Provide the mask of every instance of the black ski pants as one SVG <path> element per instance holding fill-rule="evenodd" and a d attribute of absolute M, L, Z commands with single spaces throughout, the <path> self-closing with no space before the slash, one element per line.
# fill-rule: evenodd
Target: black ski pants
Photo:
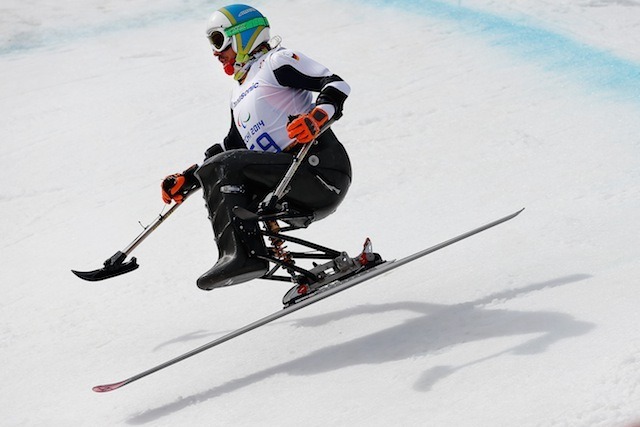
<path fill-rule="evenodd" d="M 352 173 L 350 161 L 343 146 L 330 129 L 323 133 L 301 164 L 289 185 L 290 189 L 283 199 L 295 210 L 309 216 L 312 221 L 321 219 L 333 213 L 345 197 L 351 182 Z M 205 200 L 209 200 L 211 191 L 219 191 L 226 186 L 240 186 L 250 197 L 251 202 L 247 208 L 254 211 L 267 194 L 275 189 L 292 163 L 294 153 L 290 152 L 273 153 L 252 151 L 247 149 L 237 149 L 223 152 L 206 160 L 196 173 L 203 187 Z"/>

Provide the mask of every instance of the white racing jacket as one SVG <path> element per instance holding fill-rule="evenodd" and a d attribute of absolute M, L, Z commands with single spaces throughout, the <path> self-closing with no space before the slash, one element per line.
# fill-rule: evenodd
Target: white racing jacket
<path fill-rule="evenodd" d="M 283 151 L 295 141 L 288 137 L 286 128 L 291 116 L 308 113 L 314 106 L 313 92 L 320 92 L 314 103 L 329 113 L 329 118 L 339 119 L 342 114 L 343 103 L 351 91 L 349 85 L 336 75 L 331 73 L 326 67 L 298 52 L 280 47 L 269 51 L 257 59 L 249 70 L 243 83 L 233 89 L 230 104 L 232 115 L 232 126 L 224 142 L 225 149 L 246 148 L 256 151 L 277 152 Z"/>

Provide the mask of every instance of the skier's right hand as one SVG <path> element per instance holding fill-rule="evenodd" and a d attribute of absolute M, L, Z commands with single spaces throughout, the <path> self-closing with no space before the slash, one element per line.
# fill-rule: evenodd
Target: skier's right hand
<path fill-rule="evenodd" d="M 325 125 L 329 120 L 328 114 L 322 107 L 315 107 L 310 113 L 296 117 L 287 125 L 288 137 L 299 143 L 311 143 L 320 133 L 323 125 Z"/>
<path fill-rule="evenodd" d="M 195 176 L 195 171 L 199 166 L 195 164 L 183 172 L 170 175 L 165 178 L 161 184 L 162 198 L 165 203 L 170 204 L 172 200 L 179 204 L 183 202 L 190 191 L 200 186 L 199 182 Z"/>

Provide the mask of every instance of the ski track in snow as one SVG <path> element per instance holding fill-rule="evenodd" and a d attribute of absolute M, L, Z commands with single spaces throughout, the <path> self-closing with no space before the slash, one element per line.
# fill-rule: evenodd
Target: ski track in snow
<path fill-rule="evenodd" d="M 348 198 L 335 215 L 304 230 L 304 237 L 354 253 L 368 234 L 377 250 L 390 259 L 406 255 L 524 206 L 527 210 L 517 219 L 334 297 L 118 391 L 96 396 L 89 387 L 105 380 L 119 380 L 200 345 L 279 308 L 279 299 L 287 287 L 259 282 L 207 293 L 195 289 L 194 279 L 216 259 L 202 200 L 196 196 L 135 252 L 142 266 L 134 273 L 97 284 L 79 283 L 68 269 L 96 268 L 154 217 L 160 178 L 193 163 L 229 127 L 226 98 L 231 82 L 218 68 L 202 35 L 205 19 L 215 7 L 200 0 L 122 2 L 5 0 L 0 21 L 0 110 L 2 114 L 0 160 L 6 181 L 0 199 L 2 244 L 0 346 L 4 367 L 0 374 L 1 416 L 5 425 L 295 425 L 628 426 L 640 421 L 640 346 L 637 280 L 640 270 L 637 219 L 640 208 L 640 35 L 640 0 L 498 0 L 331 2 L 319 9 L 311 0 L 255 1 L 288 47 L 301 48 L 345 78 L 354 87 L 343 119 L 334 126 L 353 159 L 355 179 Z M 320 31 L 309 31 L 308 10 L 314 10 Z"/>

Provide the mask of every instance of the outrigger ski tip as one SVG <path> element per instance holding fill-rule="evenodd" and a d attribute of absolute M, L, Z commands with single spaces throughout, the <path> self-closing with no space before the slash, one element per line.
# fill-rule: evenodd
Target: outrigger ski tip
<path fill-rule="evenodd" d="M 139 266 L 135 257 L 132 257 L 130 261 L 124 262 L 127 255 L 119 250 L 118 252 L 104 262 L 104 267 L 96 270 L 83 272 L 74 270 L 71 270 L 76 276 L 84 280 L 91 281 L 99 281 L 124 274 L 132 271 L 138 268 Z"/>

